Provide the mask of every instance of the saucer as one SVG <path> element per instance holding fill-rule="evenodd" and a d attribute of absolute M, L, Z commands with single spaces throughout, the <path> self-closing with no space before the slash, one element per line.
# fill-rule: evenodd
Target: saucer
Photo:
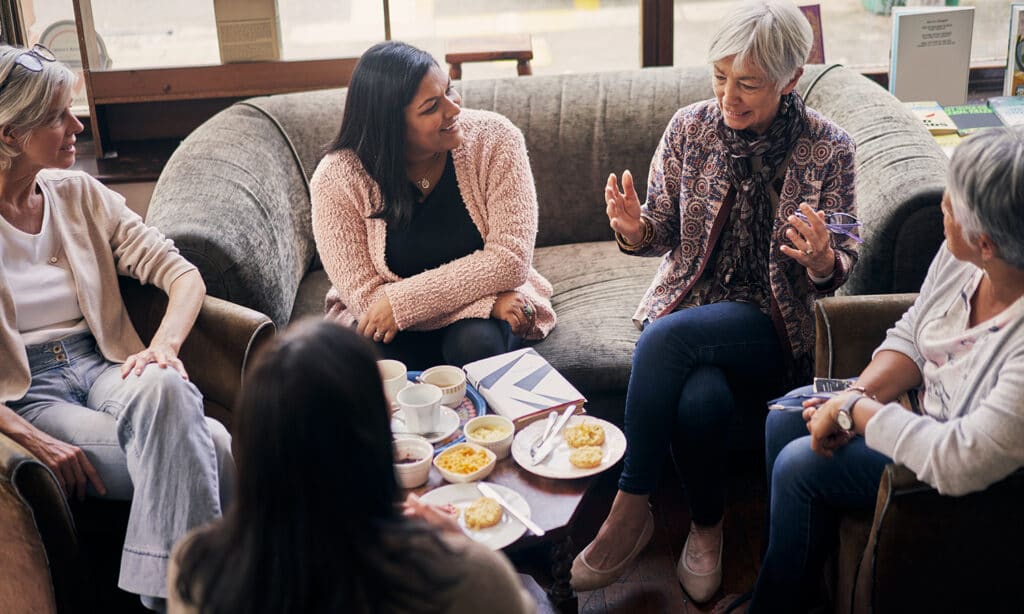
<path fill-rule="evenodd" d="M 440 416 L 435 430 L 440 434 L 434 437 L 426 438 L 431 443 L 439 443 L 453 434 L 460 427 L 460 419 L 458 413 L 449 407 L 442 405 L 440 408 Z M 396 435 L 408 433 L 405 429 L 403 410 L 399 409 L 393 415 L 391 423 L 392 432 Z"/>

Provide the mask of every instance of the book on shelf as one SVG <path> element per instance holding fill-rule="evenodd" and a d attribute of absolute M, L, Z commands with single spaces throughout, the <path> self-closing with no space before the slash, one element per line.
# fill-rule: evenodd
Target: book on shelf
<path fill-rule="evenodd" d="M 1003 95 L 1008 96 L 1019 96 L 1024 95 L 1024 3 L 1015 3 L 1010 5 L 1010 24 L 1007 59 L 1007 66 L 1004 81 Z"/>
<path fill-rule="evenodd" d="M 922 123 L 929 131 L 933 135 L 956 134 L 958 130 L 957 126 L 937 101 L 904 102 L 904 104 Z"/>
<path fill-rule="evenodd" d="M 892 41 L 889 86 L 890 93 L 902 100 L 935 100 L 942 105 L 961 105 L 966 101 L 975 7 L 932 7 L 924 8 L 898 7 L 892 9 Z"/>
<path fill-rule="evenodd" d="M 495 412 L 513 421 L 517 428 L 546 415 L 552 410 L 561 411 L 572 403 L 577 405 L 576 413 L 583 413 L 586 399 L 573 385 L 531 347 L 471 362 L 464 366 L 468 381 L 476 388 Z"/>
<path fill-rule="evenodd" d="M 1015 126 L 1024 125 L 1024 96 L 1003 96 L 990 98 L 988 102 L 989 106 L 1004 126 Z"/>
<path fill-rule="evenodd" d="M 989 105 L 977 104 L 970 105 L 963 105 L 945 106 L 945 113 L 956 123 L 958 135 L 964 136 L 985 128 L 1002 126 L 1001 122 Z"/>
<path fill-rule="evenodd" d="M 813 35 L 813 42 L 806 63 L 811 64 L 825 64 L 820 4 L 812 4 L 810 5 L 803 5 L 798 7 L 807 19 L 811 27 Z"/>

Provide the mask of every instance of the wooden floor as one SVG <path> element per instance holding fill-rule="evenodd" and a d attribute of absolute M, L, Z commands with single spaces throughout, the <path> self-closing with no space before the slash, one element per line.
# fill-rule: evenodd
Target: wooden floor
<path fill-rule="evenodd" d="M 651 498 L 656 526 L 652 541 L 625 575 L 612 585 L 603 589 L 579 594 L 579 613 L 585 614 L 625 613 L 634 614 L 710 612 L 716 602 L 726 595 L 746 592 L 752 587 L 757 575 L 765 510 L 766 488 L 763 461 L 759 453 L 742 453 L 733 458 L 724 524 L 723 586 L 718 595 L 705 604 L 695 604 L 682 590 L 675 576 L 675 566 L 684 545 L 690 522 L 689 508 L 670 463 L 666 463 L 658 489 Z M 588 532 L 591 537 L 603 518 L 583 518 L 586 524 L 594 526 Z M 584 542 L 576 545 L 579 550 L 585 546 Z"/>

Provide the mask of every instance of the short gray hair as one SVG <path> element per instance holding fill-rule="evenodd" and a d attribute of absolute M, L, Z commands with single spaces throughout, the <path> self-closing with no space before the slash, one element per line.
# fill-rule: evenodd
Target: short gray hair
<path fill-rule="evenodd" d="M 1024 269 L 1024 125 L 1012 128 L 989 128 L 972 135 L 956 147 L 952 157 L 947 179 L 947 188 L 955 219 L 961 227 L 965 240 L 974 241 L 982 234 L 987 235 L 995 245 L 1000 257 L 1009 264 L 1019 269 Z"/>
<path fill-rule="evenodd" d="M 73 71 L 59 61 L 43 62 L 41 71 L 33 72 L 15 62 L 25 49 L 0 44 L 0 126 L 0 130 L 11 128 L 26 134 L 43 124 L 48 118 L 51 105 L 57 95 L 65 96 L 69 100 L 77 77 Z M 20 152 L 0 140 L 0 170 L 8 169 Z"/>
<path fill-rule="evenodd" d="M 730 56 L 735 56 L 734 66 L 739 66 L 747 62 L 764 71 L 768 78 L 779 90 L 794 77 L 799 69 L 806 63 L 813 41 L 812 29 L 807 19 L 796 6 L 787 0 L 761 0 L 745 3 L 725 17 L 712 39 L 708 53 L 708 61 L 712 64 Z"/>

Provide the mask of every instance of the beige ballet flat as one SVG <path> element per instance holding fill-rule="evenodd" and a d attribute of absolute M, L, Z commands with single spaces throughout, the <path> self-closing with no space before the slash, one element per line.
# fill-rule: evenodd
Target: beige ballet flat
<path fill-rule="evenodd" d="M 695 602 L 700 603 L 708 602 L 717 592 L 722 582 L 722 556 L 724 541 L 724 537 L 720 536 L 716 565 L 711 571 L 703 573 L 694 572 L 687 564 L 687 553 L 690 547 L 690 536 L 694 530 L 691 529 L 676 567 L 677 578 L 685 591 Z M 722 532 L 720 524 L 718 531 Z M 699 556 L 704 556 L 702 552 Z"/>
<path fill-rule="evenodd" d="M 654 520 L 653 515 L 649 510 L 646 522 L 640 535 L 631 552 L 619 563 L 610 569 L 600 570 L 593 567 L 587 562 L 585 556 L 587 547 L 574 559 L 571 571 L 571 586 L 577 592 L 590 591 L 605 587 L 615 582 L 626 568 L 631 564 L 651 540 L 654 530 Z"/>

